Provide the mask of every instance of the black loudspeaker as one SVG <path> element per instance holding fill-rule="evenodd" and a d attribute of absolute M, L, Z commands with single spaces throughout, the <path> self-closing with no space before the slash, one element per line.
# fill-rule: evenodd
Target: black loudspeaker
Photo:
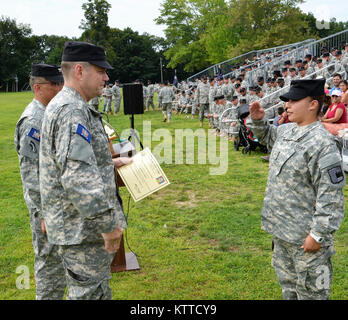
<path fill-rule="evenodd" d="M 126 115 L 131 114 L 129 115 L 136 114 L 144 114 L 143 88 L 141 84 L 136 84 L 130 83 L 132 84 L 124 84 L 123 87 L 123 92 L 124 110 L 124 114 Z"/>

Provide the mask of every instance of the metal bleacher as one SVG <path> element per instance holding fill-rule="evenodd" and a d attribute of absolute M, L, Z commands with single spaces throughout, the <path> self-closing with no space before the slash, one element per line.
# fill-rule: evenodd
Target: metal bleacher
<path fill-rule="evenodd" d="M 306 54 L 311 54 L 314 56 L 320 56 L 322 48 L 326 48 L 330 52 L 332 48 L 340 48 L 342 43 L 348 43 L 348 29 L 343 31 L 322 39 L 318 40 L 298 46 L 287 54 L 272 60 L 270 63 L 266 63 L 255 69 L 249 72 L 249 82 L 252 86 L 253 72 L 260 72 L 266 75 L 268 71 L 273 70 L 278 67 L 280 61 L 288 60 L 292 57 L 299 59 L 303 58 Z M 329 70 L 330 77 L 325 79 L 327 84 L 331 87 L 333 76 L 337 73 L 341 75 L 343 79 L 347 80 L 348 76 L 347 74 L 348 65 L 344 71 L 332 72 L 335 68 L 335 63 L 331 63 L 321 69 L 305 76 L 303 79 L 308 79 L 321 78 L 317 75 L 322 73 L 325 70 Z M 271 99 L 273 95 L 275 97 L 275 101 L 273 101 L 273 105 L 266 110 L 269 115 L 275 115 L 278 108 L 284 104 L 284 102 L 276 99 L 280 92 L 287 92 L 291 86 L 288 85 L 272 93 L 265 96 L 259 100 L 261 102 L 265 99 Z M 220 122 L 224 122 L 224 118 L 231 108 L 227 108 L 220 116 Z M 268 118 L 272 121 L 272 116 Z"/>
<path fill-rule="evenodd" d="M 263 73 L 270 69 L 272 69 L 285 59 L 303 59 L 306 54 L 311 54 L 314 56 L 320 56 L 322 48 L 326 47 L 329 51 L 333 48 L 340 48 L 342 43 L 348 42 L 348 29 L 325 38 L 317 40 L 313 39 L 309 39 L 299 42 L 276 47 L 252 51 L 214 65 L 206 69 L 187 78 L 187 82 L 193 82 L 196 78 L 200 78 L 204 76 L 212 77 L 218 74 L 219 68 L 223 76 L 229 76 L 232 72 L 232 66 L 239 65 L 243 65 L 246 58 L 250 61 L 245 67 L 257 64 L 258 68 L 249 72 L 249 81 L 251 84 L 251 79 L 254 72 Z M 260 58 L 261 53 L 268 53 L 272 51 L 272 54 L 267 54 L 272 58 L 271 62 L 266 63 L 265 61 L 257 62 L 251 61 L 255 55 Z M 285 56 L 283 53 L 286 48 L 290 51 Z"/>

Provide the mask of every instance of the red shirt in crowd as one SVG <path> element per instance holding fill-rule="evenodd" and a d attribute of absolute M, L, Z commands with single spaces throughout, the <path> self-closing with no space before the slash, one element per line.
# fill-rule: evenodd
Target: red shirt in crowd
<path fill-rule="evenodd" d="M 343 113 L 340 119 L 334 123 L 347 123 L 347 113 L 345 105 L 341 102 L 335 107 L 334 107 L 335 105 L 333 104 L 330 106 L 326 117 L 327 119 L 331 119 L 335 117 L 336 110 L 338 109 L 342 109 L 343 111 Z"/>
<path fill-rule="evenodd" d="M 284 112 L 280 117 L 278 121 L 277 122 L 278 126 L 280 121 L 280 120 L 284 119 L 284 122 L 281 124 L 289 123 L 290 121 L 288 117 L 287 113 L 285 113 L 285 119 L 284 116 Z"/>

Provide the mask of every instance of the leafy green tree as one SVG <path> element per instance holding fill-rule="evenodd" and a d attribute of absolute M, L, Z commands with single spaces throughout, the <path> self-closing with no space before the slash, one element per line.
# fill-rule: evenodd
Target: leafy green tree
<path fill-rule="evenodd" d="M 21 24 L 17 24 L 16 20 L 2 16 L 0 20 L 0 58 L 1 62 L 0 67 L 0 76 L 1 86 L 6 90 L 11 89 L 11 85 L 15 80 L 16 76 L 18 79 L 18 85 L 19 91 L 28 80 L 32 60 L 35 56 L 36 43 L 30 36 L 32 31 L 29 25 Z"/>
<path fill-rule="evenodd" d="M 307 23 L 303 18 L 301 11 L 295 6 L 303 0 L 232 0 L 228 1 L 220 0 L 166 0 L 161 4 L 160 15 L 156 20 L 156 24 L 162 24 L 166 26 L 165 32 L 167 39 L 171 45 L 164 54 L 169 61 L 169 67 L 174 68 L 181 64 L 185 64 L 185 70 L 192 72 L 200 70 L 211 65 L 255 49 L 271 47 L 302 40 L 308 38 L 310 34 Z"/>
<path fill-rule="evenodd" d="M 105 0 L 89 0 L 81 6 L 84 11 L 85 20 L 82 20 L 79 28 L 85 31 L 83 33 L 81 36 L 81 40 L 93 43 L 97 45 L 106 46 L 108 37 L 109 37 L 110 28 L 108 24 L 108 13 L 111 7 L 111 5 Z"/>

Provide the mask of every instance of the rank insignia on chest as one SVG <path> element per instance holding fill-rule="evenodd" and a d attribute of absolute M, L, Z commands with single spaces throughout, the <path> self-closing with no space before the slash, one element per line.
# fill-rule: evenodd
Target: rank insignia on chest
<path fill-rule="evenodd" d="M 80 123 L 77 128 L 76 133 L 79 135 L 89 143 L 91 143 L 91 135 L 89 131 L 83 126 Z"/>
<path fill-rule="evenodd" d="M 30 132 L 29 132 L 28 136 L 34 139 L 35 140 L 40 142 L 40 131 L 34 128 L 31 128 Z"/>

